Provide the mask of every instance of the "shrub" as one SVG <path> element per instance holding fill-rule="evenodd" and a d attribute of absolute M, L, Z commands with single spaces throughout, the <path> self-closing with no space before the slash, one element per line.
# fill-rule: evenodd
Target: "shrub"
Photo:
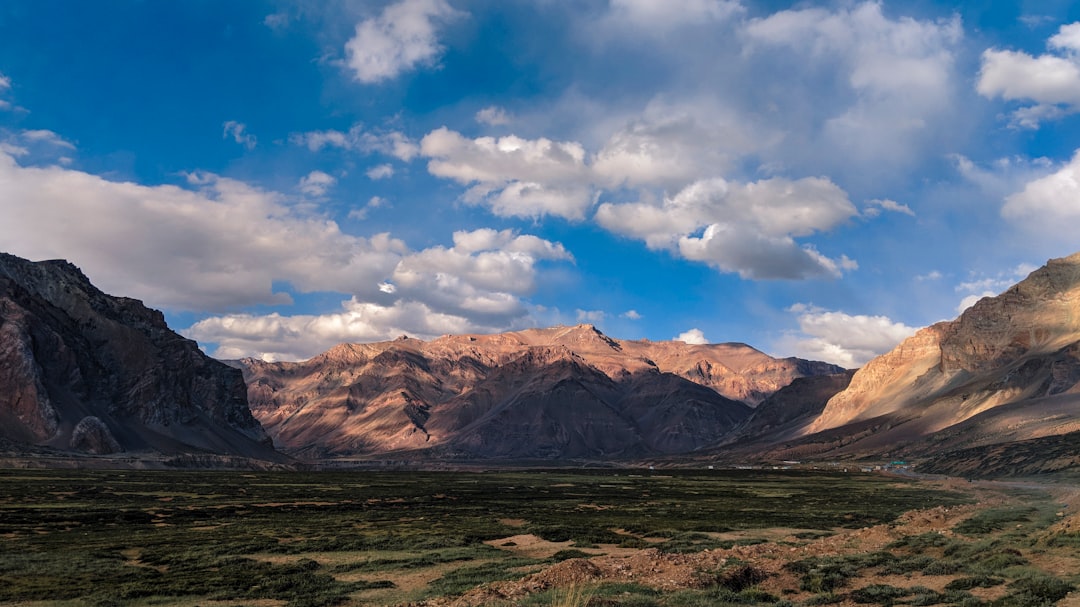
<path fill-rule="evenodd" d="M 956 579 L 949 582 L 945 587 L 946 590 L 969 590 L 973 588 L 988 588 L 1003 584 L 1005 580 L 984 575 L 979 576 L 965 577 Z"/>
<path fill-rule="evenodd" d="M 1051 576 L 1032 576 L 1013 581 L 1008 587 L 1012 592 L 992 603 L 993 607 L 1036 607 L 1044 605 L 1051 605 L 1062 599 L 1075 588 L 1072 584 Z"/>
<path fill-rule="evenodd" d="M 849 598 L 858 603 L 870 603 L 886 605 L 892 605 L 896 599 L 904 597 L 912 594 L 910 590 L 882 584 L 874 584 L 852 591 Z"/>

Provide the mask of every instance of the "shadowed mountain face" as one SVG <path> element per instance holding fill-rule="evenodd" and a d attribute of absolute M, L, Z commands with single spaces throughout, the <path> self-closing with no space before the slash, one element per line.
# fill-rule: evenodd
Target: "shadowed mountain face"
<path fill-rule="evenodd" d="M 407 338 L 372 344 L 344 344 L 302 363 L 270 363 L 249 359 L 233 363 L 244 370 L 252 411 L 280 446 L 299 456 L 312 458 L 423 450 L 435 457 L 545 458 L 628 457 L 687 452 L 712 443 L 749 415 L 754 405 L 800 376 L 840 372 L 835 365 L 794 359 L 775 359 L 743 344 L 691 345 L 680 342 L 625 341 L 608 338 L 589 324 L 488 335 L 447 336 L 428 342 Z"/>
<path fill-rule="evenodd" d="M 99 455 L 124 451 L 172 454 L 198 452 L 280 459 L 263 428 L 251 415 L 241 373 L 204 355 L 195 344 L 168 329 L 160 312 L 146 308 L 137 300 L 108 296 L 94 287 L 78 268 L 64 261 L 31 262 L 0 252 L 0 438 L 15 444 L 44 446 Z"/>
<path fill-rule="evenodd" d="M 1054 260 L 999 296 L 982 299 L 954 321 L 939 323 L 919 331 L 890 352 L 871 361 L 854 375 L 849 387 L 830 399 L 821 414 L 797 433 L 804 436 L 775 452 L 790 457 L 835 457 L 883 454 L 910 457 L 936 456 L 936 469 L 947 469 L 942 458 L 953 452 L 970 463 L 974 452 L 1021 454 L 1037 458 L 1039 439 L 1080 431 L 1080 253 Z M 1018 443 L 1018 448 L 990 450 L 988 446 Z M 1013 469 L 1039 469 L 1037 463 L 1029 466 L 1013 462 Z"/>

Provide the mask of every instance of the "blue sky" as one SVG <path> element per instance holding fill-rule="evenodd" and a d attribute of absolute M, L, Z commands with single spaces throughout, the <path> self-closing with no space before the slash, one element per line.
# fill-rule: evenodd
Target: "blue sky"
<path fill-rule="evenodd" d="M 0 4 L 0 250 L 33 259 L 69 258 L 106 292 L 134 297 L 165 311 L 170 324 L 218 357 L 306 358 L 338 343 L 591 322 L 614 337 L 748 343 L 774 355 L 798 355 L 856 367 L 922 326 L 952 317 L 980 296 L 998 293 L 1047 260 L 1080 250 L 1080 8 L 1069 2 L 741 2 L 734 0 L 401 0 L 393 2 L 76 2 L 13 0 Z"/>

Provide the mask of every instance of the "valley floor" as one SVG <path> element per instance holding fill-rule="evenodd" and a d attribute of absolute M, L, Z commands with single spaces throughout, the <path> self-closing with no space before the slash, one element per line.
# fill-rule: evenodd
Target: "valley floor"
<path fill-rule="evenodd" d="M 244 473 L 240 472 L 0 470 L 0 604 L 33 606 L 104 605 L 130 606 L 515 605 L 674 607 L 746 604 L 782 607 L 824 605 L 1080 605 L 1080 490 L 1076 486 L 910 479 L 880 475 L 803 471 L 595 471 Z"/>

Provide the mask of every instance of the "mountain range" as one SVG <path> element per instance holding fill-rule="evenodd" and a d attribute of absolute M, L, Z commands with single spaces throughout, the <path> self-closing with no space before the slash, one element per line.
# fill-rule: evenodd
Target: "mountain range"
<path fill-rule="evenodd" d="M 689 345 L 682 342 L 627 341 L 610 338 L 589 324 L 488 335 L 449 335 L 428 342 L 406 337 L 374 344 L 342 344 L 304 363 L 269 363 L 251 359 L 232 362 L 244 371 L 252 410 L 280 448 L 307 459 L 424 450 L 437 457 L 538 458 L 628 458 L 688 452 L 706 446 L 750 416 L 755 406 L 798 377 L 842 372 L 835 365 L 792 358 L 778 360 L 744 344 Z"/>
<path fill-rule="evenodd" d="M 924 470 L 956 474 L 1044 472 L 1080 468 L 1080 253 L 1051 261 L 999 296 L 984 298 L 954 320 L 928 326 L 857 371 L 795 358 L 777 359 L 740 343 L 693 345 L 677 341 L 618 340 L 589 325 L 526 330 L 492 335 L 449 335 L 427 341 L 404 336 L 388 342 L 341 345 L 303 362 L 215 361 L 166 326 L 162 315 L 135 300 L 104 295 L 75 266 L 63 261 L 31 262 L 0 253 L 0 446 L 15 454 L 41 448 L 83 454 L 222 454 L 274 461 L 356 459 L 521 461 L 698 459 L 720 461 L 908 459 L 921 462 Z"/>

